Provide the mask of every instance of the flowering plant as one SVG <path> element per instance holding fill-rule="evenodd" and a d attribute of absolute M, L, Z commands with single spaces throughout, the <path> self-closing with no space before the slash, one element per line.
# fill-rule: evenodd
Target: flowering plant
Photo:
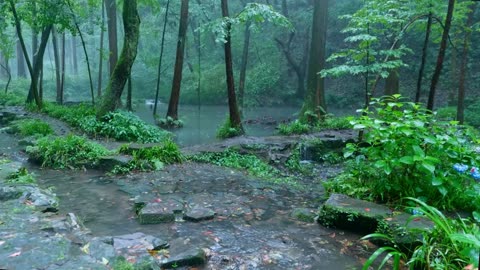
<path fill-rule="evenodd" d="M 457 163 L 453 165 L 453 169 L 459 173 L 463 173 L 467 172 L 468 169 L 471 176 L 472 177 L 477 181 L 480 181 L 480 173 L 478 168 L 476 167 L 471 167 L 469 170 L 469 166 L 464 164 L 459 164 Z"/>

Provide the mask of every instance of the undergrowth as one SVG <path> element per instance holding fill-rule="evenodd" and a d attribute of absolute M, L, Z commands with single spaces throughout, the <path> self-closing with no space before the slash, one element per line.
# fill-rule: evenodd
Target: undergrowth
<path fill-rule="evenodd" d="M 12 124 L 12 128 L 21 135 L 26 137 L 29 136 L 44 136 L 48 135 L 53 134 L 53 130 L 49 124 L 41 120 L 37 119 L 24 119 L 26 120 L 21 120 L 13 122 Z"/>
<path fill-rule="evenodd" d="M 336 130 L 351 129 L 352 127 L 349 121 L 353 120 L 353 117 L 334 117 L 333 115 L 327 114 L 323 119 L 311 121 L 312 122 L 305 123 L 298 119 L 290 123 L 286 124 L 280 124 L 277 128 L 279 134 L 284 135 L 305 134 L 313 132 L 318 132 L 324 130 Z"/>
<path fill-rule="evenodd" d="M 42 166 L 56 169 L 71 168 L 81 168 L 85 166 L 89 166 L 96 165 L 101 157 L 109 154 L 109 151 L 99 144 L 94 143 L 83 137 L 73 135 L 69 135 L 65 137 L 46 137 L 39 139 L 36 146 L 31 146 L 27 147 L 27 152 L 31 159 L 41 162 Z"/>

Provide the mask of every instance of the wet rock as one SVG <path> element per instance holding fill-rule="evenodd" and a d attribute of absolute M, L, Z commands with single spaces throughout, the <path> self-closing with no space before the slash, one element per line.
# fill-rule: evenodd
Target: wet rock
<path fill-rule="evenodd" d="M 110 171 L 115 168 L 113 167 L 120 166 L 126 166 L 133 160 L 133 156 L 121 155 L 115 155 L 117 156 L 113 156 L 101 157 L 99 161 L 98 168 L 105 171 Z"/>
<path fill-rule="evenodd" d="M 195 267 L 205 265 L 207 260 L 205 251 L 201 248 L 190 245 L 188 239 L 177 239 L 171 243 L 171 246 L 169 250 L 169 258 L 161 257 L 157 262 L 162 269 L 172 269 L 180 267 Z"/>
<path fill-rule="evenodd" d="M 123 151 L 127 154 L 131 154 L 135 151 L 141 150 L 144 149 L 151 149 L 155 147 L 159 147 L 164 145 L 161 143 L 149 143 L 145 144 L 135 143 L 131 143 L 133 144 L 129 144 L 127 148 Z"/>
<path fill-rule="evenodd" d="M 380 221 L 392 215 L 392 211 L 387 207 L 370 202 L 351 198 L 345 195 L 339 194 L 332 194 L 322 207 L 319 214 L 318 222 L 323 225 L 329 227 L 334 227 L 365 234 L 375 232 Z"/>
<path fill-rule="evenodd" d="M 113 246 L 117 254 L 121 254 L 125 257 L 132 256 L 149 256 L 147 250 L 158 250 L 170 247 L 169 246 L 168 242 L 156 237 L 138 232 L 136 233 L 113 237 Z"/>
<path fill-rule="evenodd" d="M 116 254 L 114 246 L 106 243 L 100 238 L 94 238 L 87 244 L 88 246 L 88 254 L 100 261 L 104 258 L 108 260 L 113 260 L 116 256 Z"/>
<path fill-rule="evenodd" d="M 303 208 L 296 208 L 292 211 L 291 216 L 292 217 L 303 222 L 313 223 L 316 216 L 316 214 L 314 210 L 313 209 Z"/>
<path fill-rule="evenodd" d="M 35 137 L 31 136 L 29 137 L 23 138 L 18 141 L 18 145 L 26 148 L 28 146 L 35 146 L 37 142 L 37 139 Z"/>
<path fill-rule="evenodd" d="M 177 200 L 171 199 L 166 199 L 168 200 L 158 202 L 148 203 L 139 211 L 138 215 L 138 219 L 141 224 L 155 224 L 162 223 L 171 222 L 175 221 L 175 214 L 182 213 L 183 209 L 183 203 Z"/>
<path fill-rule="evenodd" d="M 21 162 L 9 162 L 8 163 L 2 164 L 0 164 L 0 182 L 1 182 L 5 180 L 11 175 L 17 172 L 18 172 L 19 169 L 23 167 Z"/>
<path fill-rule="evenodd" d="M 198 222 L 206 220 L 210 220 L 214 218 L 216 214 L 213 210 L 207 208 L 201 207 L 194 207 L 194 208 L 187 210 L 187 211 L 184 216 L 184 219 L 189 221 Z"/>
<path fill-rule="evenodd" d="M 33 205 L 38 210 L 44 212 L 58 212 L 58 199 L 55 194 L 51 192 L 46 190 L 42 190 L 36 187 L 27 187 L 21 199 L 27 203 Z"/>
<path fill-rule="evenodd" d="M 421 244 L 423 237 L 421 231 L 426 230 L 432 230 L 435 226 L 432 221 L 424 217 L 420 217 L 412 218 L 412 215 L 407 213 L 401 213 L 385 219 L 381 222 L 383 226 L 379 226 L 378 231 L 385 234 L 393 236 L 395 243 L 402 249 L 408 252 L 415 249 L 415 247 Z M 383 245 L 392 243 L 378 243 Z"/>
<path fill-rule="evenodd" d="M 13 200 L 20 198 L 22 196 L 23 192 L 14 187 L 0 187 L 0 201 L 4 201 Z"/>
<path fill-rule="evenodd" d="M 16 114 L 11 112 L 3 111 L 4 112 L 0 112 L 0 125 L 5 125 L 14 120 L 15 120 L 17 115 Z"/>
<path fill-rule="evenodd" d="M 11 134 L 13 131 L 11 127 L 3 127 L 5 128 L 0 128 L 0 134 L 4 133 Z"/>

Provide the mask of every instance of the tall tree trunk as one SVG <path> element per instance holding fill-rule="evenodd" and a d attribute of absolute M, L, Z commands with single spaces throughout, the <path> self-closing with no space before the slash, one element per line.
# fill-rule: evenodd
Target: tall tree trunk
<path fill-rule="evenodd" d="M 153 116 L 156 117 L 157 115 L 157 111 L 159 95 L 160 87 L 161 70 L 163 57 L 166 28 L 168 20 L 168 15 L 170 3 L 170 0 L 167 0 L 165 15 L 164 21 L 163 28 L 161 43 L 160 55 L 158 65 L 157 77 L 156 88 L 155 100 L 153 112 Z"/>
<path fill-rule="evenodd" d="M 77 49 L 77 45 L 76 36 L 72 35 L 71 39 L 72 53 L 73 70 L 73 74 L 75 75 L 78 75 L 78 62 Z"/>
<path fill-rule="evenodd" d="M 9 0 L 10 7 L 14 20 L 16 32 L 22 49 L 31 79 L 32 83 L 34 78 L 33 75 L 33 69 L 32 64 L 28 55 L 28 53 L 23 36 L 22 31 L 21 22 L 18 16 L 18 14 L 16 10 L 15 4 L 13 0 Z M 41 103 L 37 96 L 35 96 L 35 100 L 37 107 L 41 108 Z M 28 101 L 28 96 L 27 99 Z"/>
<path fill-rule="evenodd" d="M 447 13 L 446 20 L 444 25 L 444 29 L 441 42 L 436 65 L 434 73 L 432 77 L 427 107 L 428 110 L 433 111 L 436 89 L 440 76 L 443 65 L 445 55 L 447 46 L 447 42 L 451 25 L 454 8 L 455 0 L 449 0 Z"/>
<path fill-rule="evenodd" d="M 428 46 L 431 32 L 432 20 L 433 15 L 431 11 L 428 15 L 426 31 L 425 38 L 422 50 L 422 57 L 420 66 L 419 70 L 419 74 L 417 80 L 417 86 L 415 100 L 416 103 L 420 102 L 421 91 L 423 76 L 427 58 L 428 50 Z"/>
<path fill-rule="evenodd" d="M 10 70 L 8 58 L 5 58 L 5 65 L 1 64 L 0 65 L 0 66 L 5 72 L 7 76 L 7 82 L 5 86 L 5 93 L 9 92 L 8 91 L 9 86 L 11 81 L 12 76 L 11 75 L 11 70 Z"/>
<path fill-rule="evenodd" d="M 27 103 L 31 103 L 31 102 L 35 101 L 38 107 L 41 108 L 42 104 L 41 96 L 38 91 L 38 86 L 40 82 L 40 77 L 43 66 L 43 58 L 45 50 L 47 46 L 48 41 L 52 27 L 52 25 L 47 25 L 42 32 L 40 45 L 39 46 L 37 52 L 35 56 L 35 61 L 34 61 L 32 78 L 30 88 L 30 92 L 33 96 L 31 98 L 27 98 Z"/>
<path fill-rule="evenodd" d="M 61 78 L 60 95 L 62 98 L 62 103 L 63 103 L 65 83 L 65 66 L 66 60 L 66 35 L 65 30 L 62 34 L 62 46 L 61 65 Z"/>
<path fill-rule="evenodd" d="M 58 44 L 57 32 L 55 28 L 55 26 L 52 30 L 52 40 L 54 55 L 55 68 L 56 80 L 56 100 L 57 104 L 63 104 L 63 98 L 61 90 L 61 71 L 60 60 Z"/>
<path fill-rule="evenodd" d="M 132 77 L 130 73 L 128 77 L 127 92 L 127 97 L 126 106 L 128 111 L 132 111 Z"/>
<path fill-rule="evenodd" d="M 101 98 L 102 92 L 102 88 L 103 68 L 103 61 L 104 41 L 104 36 L 105 30 L 104 32 L 105 18 L 105 0 L 102 0 L 102 18 L 101 23 L 100 42 L 99 63 L 98 81 L 97 90 L 97 96 Z"/>
<path fill-rule="evenodd" d="M 175 120 L 179 119 L 178 118 L 178 106 L 180 94 L 181 84 L 183 69 L 184 56 L 186 39 L 186 35 L 188 24 L 188 10 L 189 0 L 182 0 L 181 7 L 180 21 L 178 39 L 177 44 L 176 61 L 174 71 L 173 81 L 170 99 L 167 113 L 166 117 L 169 117 Z"/>
<path fill-rule="evenodd" d="M 105 0 L 106 9 L 107 13 L 107 21 L 109 48 L 110 53 L 109 54 L 109 66 L 110 76 L 112 76 L 115 67 L 118 60 L 118 53 L 117 22 L 117 13 L 116 0 Z"/>
<path fill-rule="evenodd" d="M 239 100 L 240 108 L 243 109 L 244 105 L 245 88 L 246 78 L 246 73 L 248 60 L 250 37 L 251 32 L 250 29 L 251 21 L 247 22 L 245 26 L 244 39 L 242 58 L 240 73 L 239 86 Z"/>
<path fill-rule="evenodd" d="M 468 17 L 467 22 L 466 28 L 467 28 L 464 39 L 462 55 L 462 59 L 460 72 L 458 92 L 457 115 L 457 120 L 460 124 L 464 124 L 464 112 L 465 106 L 464 102 L 465 98 L 465 76 L 466 78 L 468 60 L 469 46 L 472 32 L 471 27 L 474 21 L 474 15 L 477 8 L 477 3 L 474 3 L 471 11 Z"/>
<path fill-rule="evenodd" d="M 452 106 L 455 104 L 455 100 L 457 92 L 455 88 L 457 88 L 459 79 L 458 62 L 458 54 L 456 49 L 454 48 L 450 53 L 450 63 L 451 67 L 450 68 L 450 84 L 448 89 L 447 98 L 447 104 L 448 106 Z M 460 39 L 460 37 L 456 37 L 454 34 L 453 39 L 455 40 Z"/>
<path fill-rule="evenodd" d="M 326 113 L 327 109 L 325 99 L 324 79 L 318 74 L 325 67 L 326 47 L 326 38 L 328 22 L 328 0 L 314 0 L 314 8 L 311 45 L 310 46 L 310 53 L 307 80 L 307 94 L 301 112 L 301 120 L 304 122 L 309 122 L 313 119 L 309 119 L 307 112 L 314 112 L 319 119 Z"/>
<path fill-rule="evenodd" d="M 17 58 L 16 56 L 17 62 L 17 77 L 25 78 L 27 74 L 26 73 L 25 61 L 25 57 L 23 53 L 22 47 L 19 40 L 18 40 L 16 44 L 16 52 Z"/>
<path fill-rule="evenodd" d="M 123 48 L 118 62 L 110 79 L 109 83 L 100 103 L 97 113 L 97 117 L 101 117 L 110 111 L 114 111 L 117 107 L 117 100 L 120 98 L 129 75 L 131 74 L 131 69 L 136 57 L 139 37 L 140 23 L 140 19 L 137 8 L 137 0 L 124 0 L 123 9 L 123 22 L 125 34 Z"/>
<path fill-rule="evenodd" d="M 237 129 L 240 134 L 244 134 L 244 130 L 242 125 L 241 118 L 238 107 L 236 97 L 234 81 L 233 68 L 232 56 L 231 47 L 231 23 L 228 21 L 226 21 L 226 34 L 224 48 L 225 53 L 226 75 L 229 110 L 229 118 L 231 127 Z M 228 0 L 221 0 L 222 15 L 225 19 L 229 17 L 228 4 Z"/>

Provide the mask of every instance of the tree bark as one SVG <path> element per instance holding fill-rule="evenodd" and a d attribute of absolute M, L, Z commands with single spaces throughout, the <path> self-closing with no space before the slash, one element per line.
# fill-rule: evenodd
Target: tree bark
<path fill-rule="evenodd" d="M 128 77 L 131 73 L 131 69 L 136 57 L 139 37 L 140 23 L 140 19 L 137 8 L 137 0 L 124 0 L 123 9 L 123 22 L 125 35 L 124 38 L 124 42 L 121 54 L 110 80 L 106 90 L 99 105 L 97 112 L 97 117 L 101 117 L 110 111 L 114 111 L 117 107 L 117 101 L 121 96 Z"/>
<path fill-rule="evenodd" d="M 25 58 L 20 41 L 17 41 L 16 47 L 16 51 L 17 57 L 16 56 L 17 62 L 17 77 L 24 78 L 26 78 L 27 74 L 26 75 Z"/>
<path fill-rule="evenodd" d="M 428 16 L 426 30 L 425 38 L 422 50 L 422 56 L 417 83 L 417 88 L 416 92 L 415 101 L 416 103 L 420 102 L 421 91 L 423 76 L 427 58 L 428 50 L 428 46 L 431 32 L 432 20 L 433 15 L 431 11 Z"/>
<path fill-rule="evenodd" d="M 166 28 L 168 20 L 168 15 L 170 3 L 170 0 L 167 0 L 165 15 L 164 21 L 163 28 L 161 43 L 160 55 L 158 65 L 157 78 L 156 91 L 154 107 L 153 112 L 153 116 L 156 117 L 157 113 L 158 102 L 159 96 L 160 86 L 161 70 L 163 57 Z"/>
<path fill-rule="evenodd" d="M 181 83 L 183 71 L 183 66 L 185 49 L 187 26 L 188 28 L 188 10 L 189 0 L 182 0 L 181 6 L 180 21 L 178 39 L 177 44 L 176 59 L 174 71 L 173 81 L 170 99 L 166 117 L 169 117 L 175 120 L 179 119 L 178 118 L 178 106 L 180 95 Z"/>
<path fill-rule="evenodd" d="M 49 25 L 42 30 L 41 41 L 36 54 L 34 63 L 33 68 L 32 78 L 30 88 L 31 97 L 27 99 L 27 103 L 31 103 L 31 102 L 35 101 L 38 107 L 41 108 L 42 104 L 41 97 L 38 91 L 38 86 L 41 73 L 43 65 L 43 58 L 45 50 L 47 46 L 48 41 L 52 27 L 52 25 Z"/>
<path fill-rule="evenodd" d="M 72 50 L 72 54 L 73 70 L 73 74 L 78 75 L 78 61 L 77 50 L 77 46 L 76 37 L 72 35 L 71 42 Z"/>
<path fill-rule="evenodd" d="M 239 134 L 244 134 L 244 130 L 242 124 L 237 102 L 236 97 L 234 81 L 233 68 L 231 46 L 231 24 L 228 20 L 226 23 L 226 34 L 224 48 L 225 55 L 226 73 L 227 91 L 228 95 L 229 113 L 229 119 L 231 127 L 237 129 L 239 132 Z M 222 15 L 225 19 L 229 17 L 228 4 L 228 0 L 221 0 Z"/>
<path fill-rule="evenodd" d="M 446 21 L 445 19 L 444 29 L 441 42 L 436 65 L 434 73 L 432 77 L 430 89 L 427 106 L 427 110 L 433 111 L 436 89 L 440 76 L 443 66 L 444 59 L 447 46 L 447 43 L 450 29 L 452 20 L 454 7 L 455 3 L 455 0 L 449 0 Z"/>
<path fill-rule="evenodd" d="M 52 29 L 52 40 L 54 55 L 55 70 L 56 80 L 56 100 L 57 104 L 63 104 L 63 98 L 61 90 L 61 71 L 60 60 L 58 44 L 57 32 L 54 26 Z"/>
<path fill-rule="evenodd" d="M 104 36 L 105 30 L 104 32 L 105 18 L 105 0 L 102 0 L 102 16 L 101 25 L 100 42 L 99 63 L 98 81 L 97 88 L 97 97 L 101 97 L 102 93 L 102 89 L 103 69 L 103 60 L 104 40 Z"/>
<path fill-rule="evenodd" d="M 5 86 L 5 95 L 8 91 L 9 85 L 10 85 L 12 76 L 11 75 L 11 71 L 9 66 L 8 59 L 6 59 L 5 64 L 6 65 L 0 64 L 0 66 L 5 72 L 7 76 L 7 82 Z"/>
<path fill-rule="evenodd" d="M 66 58 L 66 35 L 65 30 L 62 35 L 62 46 L 61 65 L 61 78 L 60 95 L 62 98 L 62 104 L 64 100 L 65 76 Z"/>
<path fill-rule="evenodd" d="M 240 73 L 239 86 L 239 104 L 241 109 L 243 109 L 244 105 L 245 89 L 246 79 L 246 75 L 248 59 L 249 51 L 250 39 L 251 31 L 250 29 L 251 21 L 247 22 L 245 26 L 244 39 L 242 58 Z"/>
<path fill-rule="evenodd" d="M 117 13 L 116 0 L 105 0 L 105 2 L 107 13 L 107 21 L 109 48 L 110 53 L 109 56 L 109 66 L 110 76 L 112 76 L 115 67 L 118 60 L 118 48 L 117 43 L 118 45 L 117 30 L 117 18 L 116 20 Z"/>
<path fill-rule="evenodd" d="M 385 95 L 389 95 L 399 94 L 399 75 L 397 70 L 391 70 L 388 76 L 385 81 L 385 92 L 384 90 Z"/>
<path fill-rule="evenodd" d="M 128 111 L 132 111 L 132 77 L 130 73 L 128 77 L 127 92 L 127 99 L 126 106 Z"/>
<path fill-rule="evenodd" d="M 328 0 L 314 0 L 314 8 L 312 32 L 312 36 L 310 48 L 310 53 L 307 80 L 307 92 L 300 116 L 300 117 L 303 122 L 310 122 L 309 116 L 305 113 L 310 111 L 316 114 L 319 120 L 326 113 L 327 109 L 325 99 L 324 79 L 318 74 L 321 70 L 325 68 L 326 54 L 325 50 L 326 48 L 326 38 L 328 23 Z"/>
<path fill-rule="evenodd" d="M 457 115 L 457 120 L 460 124 L 464 124 L 464 112 L 465 106 L 464 102 L 465 98 L 465 79 L 467 71 L 468 57 L 471 36 L 472 32 L 471 27 L 474 21 L 474 15 L 477 7 L 477 3 L 474 3 L 471 11 L 468 17 L 467 22 L 467 28 L 464 39 L 462 55 L 462 59 L 460 73 L 458 91 Z"/>

